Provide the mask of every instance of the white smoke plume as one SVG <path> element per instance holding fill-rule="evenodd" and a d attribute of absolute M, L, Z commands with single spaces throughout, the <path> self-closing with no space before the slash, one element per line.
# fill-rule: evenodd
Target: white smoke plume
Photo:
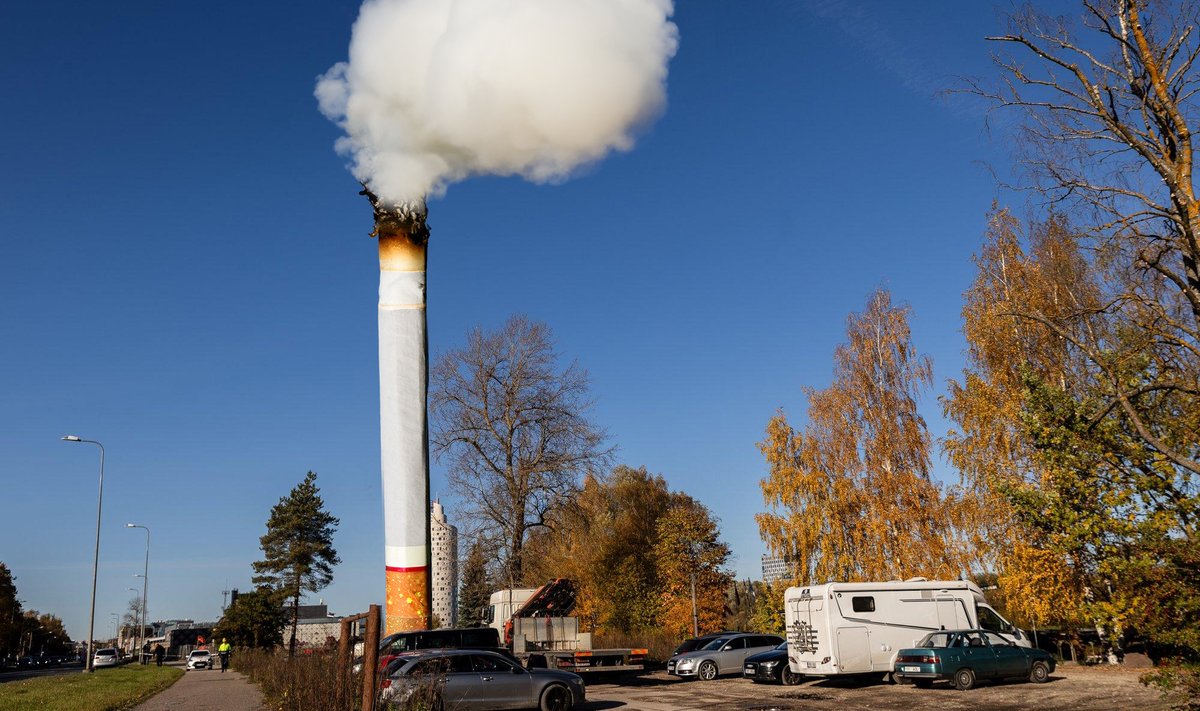
<path fill-rule="evenodd" d="M 351 170 L 386 203 L 401 205 L 443 193 L 449 184 L 475 174 L 519 175 L 538 182 L 557 180 L 615 150 L 631 149 L 635 132 L 658 116 L 664 108 L 667 65 L 678 44 L 672 0 L 365 0 L 353 28 L 348 62 L 338 63 L 319 79 L 315 91 L 321 111 L 346 131 L 336 149 L 352 159 Z"/>

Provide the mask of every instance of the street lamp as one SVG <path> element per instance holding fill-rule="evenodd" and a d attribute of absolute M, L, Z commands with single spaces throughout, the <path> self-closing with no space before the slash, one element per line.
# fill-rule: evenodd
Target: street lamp
<path fill-rule="evenodd" d="M 148 560 L 150 545 L 150 530 L 147 526 L 131 523 L 127 523 L 126 528 L 140 528 L 146 530 L 146 544 L 144 566 L 144 571 L 142 575 L 143 580 L 141 624 L 139 626 L 139 642 L 138 644 L 139 656 L 144 645 L 144 630 L 147 620 L 147 597 L 148 575 Z M 145 664 L 145 659 L 138 659 Z"/>
<path fill-rule="evenodd" d="M 93 674 L 94 640 L 94 628 L 95 608 L 100 540 L 100 530 L 102 505 L 105 449 L 99 441 L 84 439 L 74 435 L 67 435 L 60 438 L 64 441 L 96 444 L 100 450 L 100 467 L 95 546 L 91 601 L 89 619 L 89 629 L 87 653 L 84 672 Z"/>

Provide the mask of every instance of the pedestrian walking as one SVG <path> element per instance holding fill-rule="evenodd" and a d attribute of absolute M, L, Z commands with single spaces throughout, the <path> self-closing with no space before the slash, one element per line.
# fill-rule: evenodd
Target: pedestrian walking
<path fill-rule="evenodd" d="M 162 665 L 165 654 L 165 650 L 161 644 L 155 645 L 154 651 L 154 655 L 156 662 L 156 666 L 162 667 Z"/>
<path fill-rule="evenodd" d="M 231 651 L 231 646 L 226 638 L 222 638 L 220 645 L 218 647 L 218 655 L 220 660 L 221 670 L 222 674 L 226 671 Z"/>

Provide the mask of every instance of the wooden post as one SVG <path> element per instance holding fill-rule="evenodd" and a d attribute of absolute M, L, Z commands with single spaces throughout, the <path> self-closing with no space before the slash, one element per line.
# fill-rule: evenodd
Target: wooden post
<path fill-rule="evenodd" d="M 363 665 L 363 686 L 362 711 L 374 711 L 378 685 L 378 651 L 380 639 L 380 605 L 371 604 L 369 608 L 364 646 Z"/>
<path fill-rule="evenodd" d="M 339 640 L 335 666 L 336 672 L 336 703 L 339 711 L 348 711 L 349 701 L 349 694 L 351 687 L 353 662 L 352 657 L 353 646 L 350 640 L 352 625 L 352 621 L 348 618 L 343 618 L 340 623 Z"/>

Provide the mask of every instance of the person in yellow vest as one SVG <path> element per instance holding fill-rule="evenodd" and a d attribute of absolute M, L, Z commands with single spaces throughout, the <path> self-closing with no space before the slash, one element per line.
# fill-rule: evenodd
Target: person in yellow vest
<path fill-rule="evenodd" d="M 221 670 L 222 674 L 226 671 L 231 651 L 231 646 L 226 638 L 222 638 L 220 645 L 218 647 L 218 655 L 220 660 Z"/>

